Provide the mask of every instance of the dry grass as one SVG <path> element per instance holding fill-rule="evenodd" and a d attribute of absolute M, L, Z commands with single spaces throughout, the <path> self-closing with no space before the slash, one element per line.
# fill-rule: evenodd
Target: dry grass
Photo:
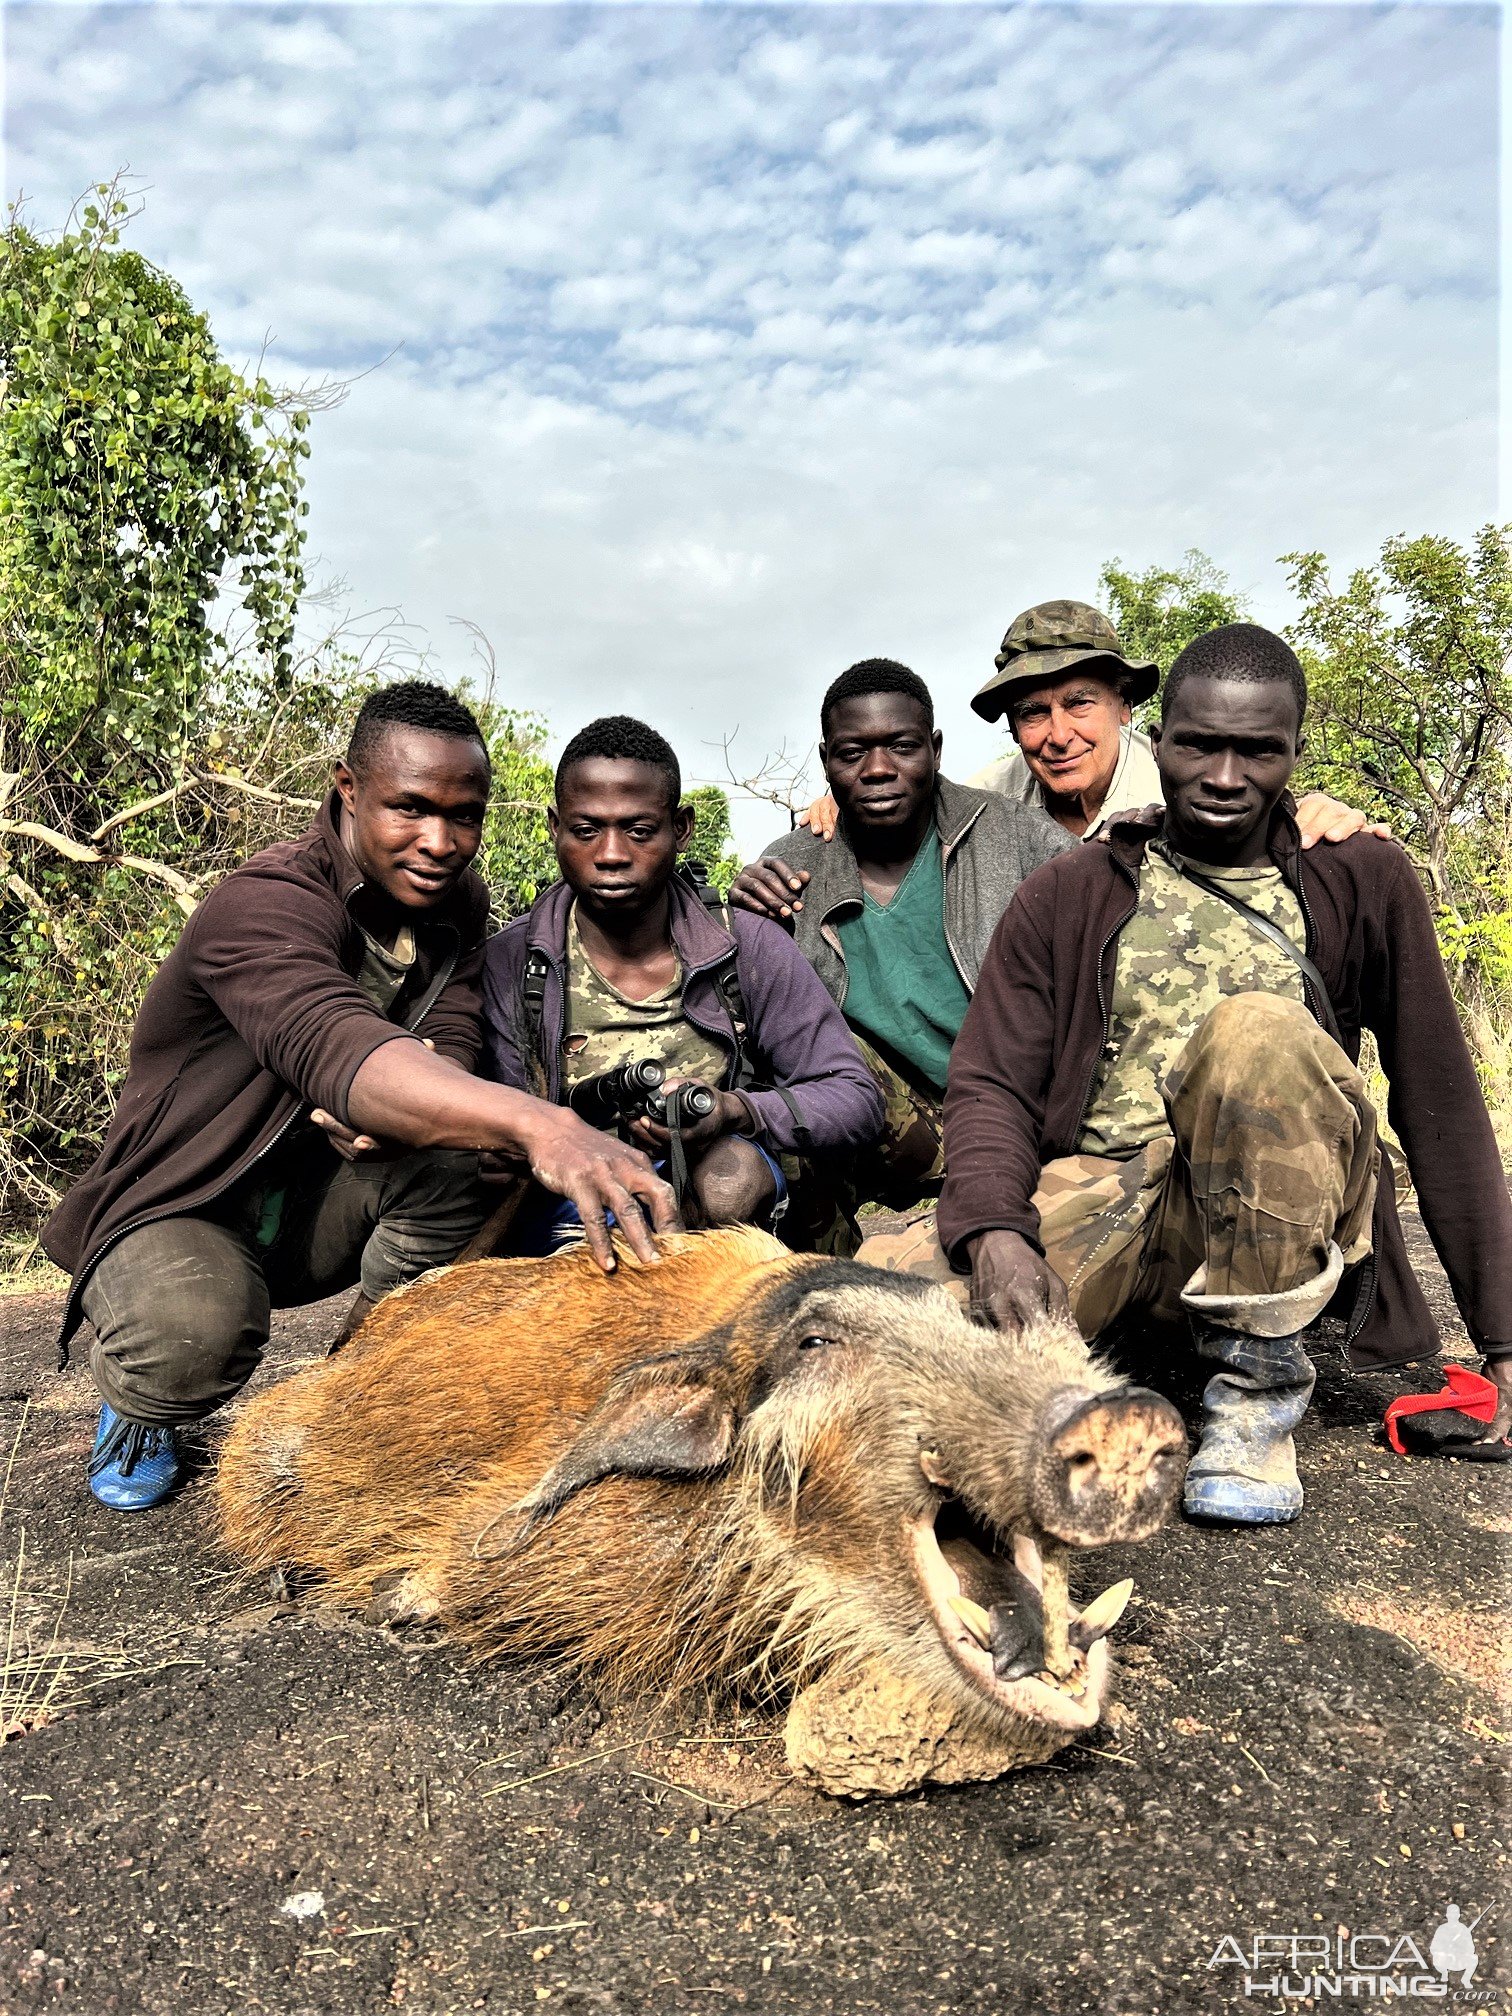
<path fill-rule="evenodd" d="M 68 1667 L 67 1655 L 58 1651 L 58 1639 L 72 1584 L 72 1555 L 69 1560 L 67 1589 L 53 1622 L 51 1637 L 43 1648 L 33 1642 L 22 1605 L 26 1557 L 26 1528 L 21 1525 L 14 1560 L 0 1569 L 0 1599 L 7 1617 L 3 1661 L 0 1665 L 0 1741 L 4 1741 L 48 1720 Z M 30 1411 L 29 1401 L 23 1408 L 0 1484 L 0 1534 L 3 1534 L 11 1477 Z"/>
<path fill-rule="evenodd" d="M 23 1735 L 78 1707 L 92 1692 L 116 1680 L 185 1663 L 172 1657 L 152 1665 L 125 1649 L 66 1640 L 62 1632 L 73 1588 L 74 1558 L 70 1553 L 62 1596 L 52 1597 L 28 1584 L 27 1528 L 18 1523 L 13 1554 L 0 1561 L 0 1615 L 4 1620 L 3 1656 L 0 1660 L 0 1744 Z M 0 1481 L 0 1539 L 5 1536 L 12 1472 L 30 1413 L 29 1401 L 23 1408 Z"/>
<path fill-rule="evenodd" d="M 0 1233 L 0 1298 L 15 1294 L 46 1293 L 63 1294 L 69 1285 L 68 1277 L 48 1260 L 42 1250 L 35 1232 L 25 1235 L 8 1236 Z"/>

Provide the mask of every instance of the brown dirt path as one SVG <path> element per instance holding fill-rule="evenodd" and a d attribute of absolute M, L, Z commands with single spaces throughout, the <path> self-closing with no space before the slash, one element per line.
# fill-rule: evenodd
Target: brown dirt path
<path fill-rule="evenodd" d="M 1504 2010 L 1512 1999 L 1501 1907 L 1508 1903 L 1506 1654 L 1495 1650 L 1507 1592 L 1508 1471 L 1496 1467 L 1397 1460 L 1374 1437 L 1393 1379 L 1351 1379 L 1330 1359 L 1300 1445 L 1309 1506 L 1298 1527 L 1243 1536 L 1180 1528 L 1097 1568 L 1098 1585 L 1132 1572 L 1140 1591 L 1123 1624 L 1124 1706 L 1087 1748 L 1006 1782 L 850 1810 L 787 1788 L 770 1730 L 757 1723 L 686 1728 L 637 1745 L 641 1728 L 549 1672 L 468 1669 L 446 1648 L 277 1602 L 233 1573 L 205 1533 L 203 1480 L 161 1511 L 129 1521 L 96 1508 L 82 1481 L 95 1404 L 86 1372 L 52 1370 L 54 1297 L 0 1300 L 0 1464 L 15 1442 L 0 1541 L 8 1643 L 5 1714 L 32 1714 L 66 1653 L 49 1717 L 0 1749 L 0 2012 L 197 2016 L 202 2012 L 707 2011 L 1165 2015 L 1245 2006 L 1238 1970 L 1208 1965 L 1223 1935 L 1378 1931 L 1426 1943 L 1452 1900 L 1474 1919 L 1482 1966 L 1466 2009 Z M 263 1379 L 281 1377 L 325 1345 L 338 1311 L 325 1305 L 280 1318 Z M 305 1918 L 285 1908 L 300 1893 L 319 1893 Z"/>

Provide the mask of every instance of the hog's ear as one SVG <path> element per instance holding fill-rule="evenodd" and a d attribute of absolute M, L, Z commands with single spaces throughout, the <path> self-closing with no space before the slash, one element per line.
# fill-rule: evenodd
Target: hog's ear
<path fill-rule="evenodd" d="M 711 1473 L 727 1461 L 736 1433 L 737 1403 L 729 1365 L 723 1354 L 706 1348 L 639 1362 L 617 1375 L 565 1454 L 524 1498 L 500 1512 L 480 1533 L 472 1549 L 475 1558 L 494 1558 L 516 1548 L 580 1489 L 610 1475 L 684 1477 Z"/>

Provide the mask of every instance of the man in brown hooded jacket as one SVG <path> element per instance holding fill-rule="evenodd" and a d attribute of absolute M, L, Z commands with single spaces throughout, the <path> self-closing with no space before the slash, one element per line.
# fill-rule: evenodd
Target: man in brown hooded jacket
<path fill-rule="evenodd" d="M 1202 1437 L 1185 1486 L 1189 1516 L 1233 1523 L 1285 1523 L 1302 1505 L 1291 1432 L 1309 1403 L 1315 1375 L 1302 1335 L 1327 1308 L 1344 1317 L 1350 1360 L 1365 1369 L 1434 1355 L 1439 1333 L 1405 1254 L 1392 1181 L 1382 1176 L 1374 1113 L 1356 1067 L 1363 1027 L 1373 1030 L 1390 1086 L 1389 1111 L 1460 1310 L 1502 1398 L 1494 1438 L 1512 1422 L 1512 1203 L 1419 881 L 1402 850 L 1366 837 L 1303 853 L 1286 788 L 1300 752 L 1307 687 L 1294 653 L 1269 631 L 1228 625 L 1190 645 L 1169 673 L 1156 747 L 1166 808 L 1160 822 L 1116 821 L 1108 843 L 1062 855 L 1027 879 L 998 927 L 952 1058 L 945 1112 L 947 1171 L 934 1236 L 920 1225 L 910 1252 L 862 1253 L 914 1271 L 970 1270 L 972 1303 L 991 1321 L 1015 1329 L 1046 1309 L 1070 1313 L 1090 1339 L 1126 1312 L 1183 1319 L 1207 1370 Z"/>
<path fill-rule="evenodd" d="M 89 1479 L 96 1498 L 119 1510 L 143 1510 L 165 1497 L 180 1475 L 175 1431 L 234 1394 L 254 1370 L 268 1336 L 270 1307 L 307 1302 L 361 1283 L 351 1323 L 387 1291 L 457 1256 L 488 1210 L 478 1151 L 501 1151 L 577 1206 L 599 1264 L 615 1265 L 604 1219 L 609 1210 L 641 1259 L 655 1260 L 650 1229 L 675 1223 L 671 1194 L 642 1153 L 591 1129 L 566 1110 L 472 1075 L 481 1044 L 481 966 L 489 903 L 471 863 L 480 843 L 491 778 L 477 720 L 441 687 L 409 681 L 378 692 L 361 709 L 332 793 L 302 838 L 264 850 L 207 895 L 149 987 L 135 1025 L 128 1076 L 101 1154 L 44 1228 L 45 1250 L 73 1276 L 62 1340 L 86 1317 L 96 1333 L 89 1361 L 104 1403 Z"/>

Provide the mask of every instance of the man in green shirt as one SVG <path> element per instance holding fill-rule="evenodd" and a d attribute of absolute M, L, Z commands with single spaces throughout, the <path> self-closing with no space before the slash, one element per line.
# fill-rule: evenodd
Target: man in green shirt
<path fill-rule="evenodd" d="M 840 815 L 833 841 L 803 830 L 786 834 L 740 873 L 730 901 L 789 929 L 855 1033 L 886 1101 L 886 1120 L 878 1145 L 857 1159 L 849 1194 L 837 1200 L 842 1218 L 868 1198 L 904 1205 L 937 1191 L 941 1175 L 941 1105 L 949 1052 L 972 993 L 991 932 L 1023 876 L 1075 843 L 1037 808 L 953 783 L 940 773 L 941 741 L 928 688 L 913 671 L 891 659 L 856 663 L 831 684 L 822 701 L 820 759 Z M 834 1220 L 834 1204 L 812 1200 L 816 1219 L 828 1213 L 830 1225 L 812 1235 L 823 1243 L 851 1244 Z"/>
<path fill-rule="evenodd" d="M 960 974 L 945 952 L 943 854 L 937 826 L 932 822 L 890 901 L 879 900 L 866 886 L 864 867 L 861 909 L 842 918 L 838 930 L 849 980 L 845 1001 L 848 1021 L 883 1055 L 891 1054 L 937 1098 L 943 1098 L 950 1050 L 970 998 Z"/>

